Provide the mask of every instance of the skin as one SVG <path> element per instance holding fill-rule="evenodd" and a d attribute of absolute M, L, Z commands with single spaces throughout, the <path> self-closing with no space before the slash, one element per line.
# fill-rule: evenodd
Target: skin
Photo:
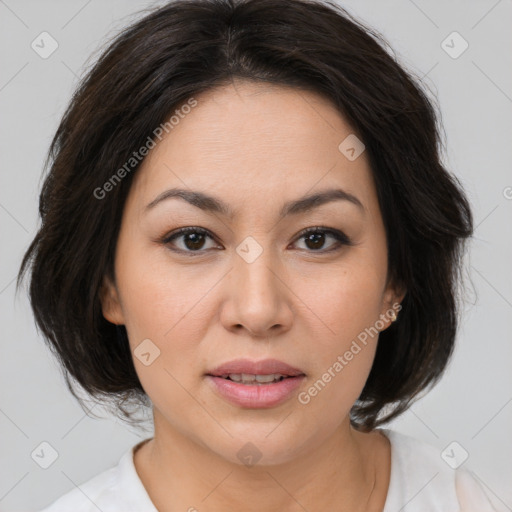
<path fill-rule="evenodd" d="M 353 130 L 329 101 L 311 92 L 266 84 L 239 81 L 197 96 L 198 104 L 151 150 L 136 174 L 124 210 L 115 259 L 115 284 L 105 279 L 102 295 L 103 314 L 108 321 L 126 326 L 132 351 L 148 337 L 161 353 L 148 367 L 134 357 L 135 367 L 142 385 L 153 402 L 155 437 L 139 446 L 134 457 L 135 467 L 157 510 L 250 511 L 382 510 L 390 481 L 390 447 L 388 439 L 377 431 L 362 434 L 349 425 L 349 411 L 360 394 L 372 366 L 378 339 L 377 335 L 305 406 L 295 396 L 313 385 L 351 345 L 357 335 L 384 317 L 382 330 L 390 325 L 386 312 L 404 297 L 387 280 L 387 251 L 385 231 L 366 153 L 350 162 L 337 147 Z M 257 360 L 274 357 L 302 370 L 307 375 L 296 394 L 281 405 L 265 409 L 244 408 L 225 401 L 209 384 L 204 374 L 220 364 L 239 357 Z M 232 218 L 203 211 L 179 198 L 166 199 L 145 213 L 144 208 L 162 192 L 173 187 L 198 190 L 220 198 L 237 213 Z M 364 209 L 340 199 L 303 213 L 279 219 L 277 214 L 285 202 L 329 188 L 341 188 L 358 197 Z M 342 231 L 354 242 L 352 246 L 340 245 L 328 234 L 316 245 L 297 235 L 301 230 L 320 226 Z M 197 246 L 183 235 L 166 245 L 161 239 L 173 231 L 188 226 L 205 228 L 212 235 Z M 253 263 L 246 262 L 235 250 L 250 235 L 264 251 Z M 248 441 L 255 445 L 262 455 L 257 465 L 246 467 L 236 454 Z"/>

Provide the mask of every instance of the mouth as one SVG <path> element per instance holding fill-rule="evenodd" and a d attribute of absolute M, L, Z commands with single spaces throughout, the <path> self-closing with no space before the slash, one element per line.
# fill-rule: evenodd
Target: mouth
<path fill-rule="evenodd" d="M 277 359 L 267 359 L 258 361 L 254 361 L 247 359 L 237 359 L 222 364 L 207 373 L 207 375 L 229 379 L 238 382 L 243 381 L 247 383 L 256 381 L 262 383 L 272 382 L 274 380 L 278 380 L 283 378 L 294 377 L 301 375 L 306 375 L 303 371 Z"/>
<path fill-rule="evenodd" d="M 291 398 L 295 390 L 299 387 L 306 376 L 304 372 L 285 363 L 274 359 L 264 361 L 236 360 L 223 364 L 205 375 L 208 381 L 212 384 L 214 391 L 224 399 L 235 405 L 246 408 L 268 408 L 277 406 Z"/>
<path fill-rule="evenodd" d="M 229 380 L 233 382 L 240 383 L 246 385 L 267 385 L 279 382 L 285 379 L 294 378 L 294 377 L 288 375 L 276 374 L 263 374 L 259 375 L 251 374 L 246 374 L 239 374 L 219 375 L 218 377 Z"/>

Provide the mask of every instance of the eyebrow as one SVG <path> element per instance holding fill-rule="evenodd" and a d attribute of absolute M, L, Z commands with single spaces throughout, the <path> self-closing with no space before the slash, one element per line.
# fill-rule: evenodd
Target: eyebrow
<path fill-rule="evenodd" d="M 231 207 L 219 199 L 199 191 L 186 190 L 186 189 L 173 188 L 165 191 L 160 194 L 145 207 L 145 212 L 149 211 L 162 202 L 172 198 L 180 198 L 206 212 L 211 212 L 220 214 L 233 219 L 235 213 Z M 310 211 L 332 201 L 341 200 L 346 201 L 354 205 L 364 213 L 365 209 L 360 200 L 352 194 L 338 188 L 339 189 L 330 189 L 316 193 L 310 194 L 296 200 L 285 203 L 280 212 L 279 216 L 281 219 L 288 215 L 296 215 Z"/>

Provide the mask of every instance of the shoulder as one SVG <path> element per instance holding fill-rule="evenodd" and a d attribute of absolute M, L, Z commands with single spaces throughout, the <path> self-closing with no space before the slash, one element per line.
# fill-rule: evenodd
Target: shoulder
<path fill-rule="evenodd" d="M 469 470 L 459 467 L 454 469 L 444 460 L 439 449 L 429 444 L 404 434 L 392 430 L 382 429 L 377 429 L 389 438 L 391 446 L 391 471 L 389 487 L 384 512 L 388 512 L 398 509 L 408 512 L 428 510 L 435 510 L 441 512 L 496 512 L 483 488 Z"/>
<path fill-rule="evenodd" d="M 116 490 L 119 481 L 118 468 L 117 466 L 108 469 L 76 487 L 60 497 L 45 508 L 39 512 L 62 512 L 67 511 L 82 512 L 97 511 L 99 508 L 105 512 L 109 511 L 108 504 Z"/>
<path fill-rule="evenodd" d="M 127 512 L 133 510 L 148 512 L 157 512 L 154 507 L 135 469 L 133 458 L 134 451 L 143 441 L 124 452 L 116 465 L 102 472 L 63 495 L 38 512 L 96 512 L 100 510 L 104 512 L 117 512 L 121 509 Z"/>

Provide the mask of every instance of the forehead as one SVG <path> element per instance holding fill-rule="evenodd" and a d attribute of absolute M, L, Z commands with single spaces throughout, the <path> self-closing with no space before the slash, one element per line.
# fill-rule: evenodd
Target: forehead
<path fill-rule="evenodd" d="M 176 187 L 215 192 L 229 203 L 235 203 L 243 198 L 249 199 L 256 194 L 268 202 L 280 197 L 284 200 L 311 192 L 318 188 L 324 189 L 330 186 L 340 186 L 359 195 L 363 202 L 371 201 L 373 182 L 369 166 L 364 152 L 352 162 L 340 151 L 339 146 L 348 137 L 354 135 L 354 131 L 330 101 L 313 92 L 286 87 L 248 82 L 236 82 L 195 96 L 197 104 L 179 117 L 179 121 L 148 154 L 137 174 L 133 186 L 147 204 L 166 188 Z"/>

